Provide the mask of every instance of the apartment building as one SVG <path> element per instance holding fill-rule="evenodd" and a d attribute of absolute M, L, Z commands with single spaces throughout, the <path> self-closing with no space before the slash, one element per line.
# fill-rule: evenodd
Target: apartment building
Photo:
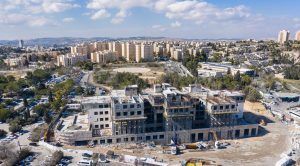
<path fill-rule="evenodd" d="M 79 54 L 68 54 L 64 55 L 61 55 L 57 56 L 57 65 L 60 66 L 69 67 L 67 66 L 72 66 L 79 62 L 87 61 L 87 55 Z"/>
<path fill-rule="evenodd" d="M 127 42 L 125 46 L 127 48 L 125 49 L 126 55 L 126 60 L 129 61 L 134 61 L 136 60 L 135 55 L 136 57 L 136 51 L 135 53 L 136 49 L 135 44 Z"/>
<path fill-rule="evenodd" d="M 153 59 L 153 53 L 152 49 L 153 51 L 153 46 L 151 44 L 147 44 L 143 43 L 141 45 L 141 58 L 145 61 L 152 61 Z"/>
<path fill-rule="evenodd" d="M 280 44 L 284 44 L 285 42 L 289 40 L 290 32 L 286 30 L 281 30 L 278 35 L 278 41 Z"/>
<path fill-rule="evenodd" d="M 100 51 L 92 53 L 91 54 L 91 62 L 96 63 L 105 63 L 109 61 L 117 61 L 119 58 L 117 54 L 119 53 L 107 50 L 103 50 L 105 51 Z"/>
<path fill-rule="evenodd" d="M 27 58 L 25 57 L 16 57 L 14 58 L 10 58 L 4 59 L 4 62 L 7 66 L 12 67 L 20 67 L 24 66 L 25 63 Z"/>
<path fill-rule="evenodd" d="M 295 40 L 298 41 L 300 41 L 300 31 L 297 31 L 295 36 Z"/>
<path fill-rule="evenodd" d="M 109 96 L 105 96 L 101 97 L 99 96 L 95 96 L 97 97 L 90 97 L 85 99 L 81 102 L 82 108 L 82 109 L 88 113 L 88 120 L 91 125 L 92 129 L 92 132 L 93 136 L 111 135 L 112 121 L 111 116 L 112 118 L 111 105 L 111 99 Z"/>
<path fill-rule="evenodd" d="M 109 96 L 99 96 L 91 99 L 86 98 L 81 101 L 82 109 L 87 115 L 89 125 L 90 129 L 81 134 L 85 136 L 84 139 L 82 137 L 74 138 L 66 144 L 86 144 L 92 142 L 96 144 L 109 143 L 142 142 L 153 141 L 157 143 L 169 143 L 171 140 L 176 142 L 183 143 L 205 140 L 212 140 L 215 133 L 219 139 L 228 139 L 252 136 L 256 136 L 258 131 L 258 124 L 251 124 L 246 122 L 243 118 L 243 108 L 244 98 L 242 94 L 238 92 L 220 91 L 214 91 L 194 85 L 179 90 L 168 84 L 156 84 L 153 88 L 145 89 L 139 94 L 137 85 L 129 86 L 122 90 L 113 90 Z M 63 130 L 59 130 L 59 138 L 65 140 Z"/>

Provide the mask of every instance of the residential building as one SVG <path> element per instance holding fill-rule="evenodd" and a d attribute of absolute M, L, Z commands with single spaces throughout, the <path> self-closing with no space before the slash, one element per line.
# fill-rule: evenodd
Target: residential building
<path fill-rule="evenodd" d="M 136 60 L 135 55 L 136 55 L 135 51 L 136 49 L 135 44 L 128 42 L 126 44 L 126 60 L 129 61 L 135 61 Z"/>
<path fill-rule="evenodd" d="M 289 40 L 289 38 L 290 32 L 286 30 L 283 30 L 279 32 L 278 37 L 278 41 L 280 44 L 284 44 L 285 42 Z"/>
<path fill-rule="evenodd" d="M 105 63 L 109 61 L 115 61 L 119 59 L 118 54 L 117 56 L 117 52 L 115 52 L 106 50 L 104 51 L 100 51 L 92 53 L 91 54 L 91 62 L 96 63 Z"/>
<path fill-rule="evenodd" d="M 87 55 L 77 54 L 68 54 L 64 55 L 61 55 L 57 56 L 57 65 L 60 66 L 69 67 L 67 66 L 72 66 L 79 62 L 87 61 Z"/>
<path fill-rule="evenodd" d="M 142 43 L 141 46 L 141 58 L 145 61 L 149 61 L 153 60 L 153 53 L 152 49 L 153 51 L 153 46 L 149 44 L 146 44 Z"/>
<path fill-rule="evenodd" d="M 296 32 L 295 39 L 296 41 L 300 41 L 300 30 Z"/>
<path fill-rule="evenodd" d="M 135 57 L 135 61 L 137 62 L 141 62 L 142 61 L 141 54 L 141 45 L 140 44 L 136 44 L 135 47 L 135 53 L 136 53 Z"/>

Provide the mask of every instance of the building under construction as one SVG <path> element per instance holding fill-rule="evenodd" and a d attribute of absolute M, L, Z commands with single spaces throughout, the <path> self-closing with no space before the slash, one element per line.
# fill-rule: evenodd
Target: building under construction
<path fill-rule="evenodd" d="M 216 137 L 219 139 L 232 139 L 252 136 L 256 136 L 258 132 L 258 124 L 249 124 L 243 118 L 244 95 L 238 92 L 222 91 L 214 91 L 193 85 L 179 90 L 168 84 L 157 84 L 152 88 L 146 89 L 139 93 L 136 85 L 126 87 L 124 90 L 113 90 L 109 96 L 99 96 L 83 98 L 80 102 L 82 110 L 87 116 L 88 126 L 80 128 L 88 128 L 84 132 L 80 130 L 81 136 L 76 135 L 77 130 L 61 130 L 57 131 L 57 140 L 66 144 L 87 144 L 93 142 L 94 144 L 154 141 L 156 143 L 166 144 L 172 141 L 179 143 L 183 143 L 212 140 Z M 66 139 L 65 135 L 73 139 Z M 75 124 L 71 124 L 69 128 L 70 129 Z M 58 124 L 63 125 L 63 123 Z"/>

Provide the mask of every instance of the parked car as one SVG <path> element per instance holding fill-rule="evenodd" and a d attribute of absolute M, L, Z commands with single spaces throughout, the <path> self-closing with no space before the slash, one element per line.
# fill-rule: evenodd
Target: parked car
<path fill-rule="evenodd" d="M 29 145 L 32 146 L 38 146 L 36 142 L 30 142 Z"/>

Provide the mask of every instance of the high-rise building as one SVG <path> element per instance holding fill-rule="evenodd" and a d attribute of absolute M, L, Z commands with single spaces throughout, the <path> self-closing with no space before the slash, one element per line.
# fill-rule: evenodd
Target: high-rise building
<path fill-rule="evenodd" d="M 135 44 L 127 42 L 126 45 L 126 60 L 129 61 L 135 61 L 136 60 L 135 57 Z"/>
<path fill-rule="evenodd" d="M 142 44 L 141 47 L 141 58 L 146 61 L 151 61 L 153 58 L 153 46 L 148 44 Z"/>
<path fill-rule="evenodd" d="M 280 44 L 284 44 L 285 42 L 289 40 L 289 38 L 290 32 L 286 30 L 283 30 L 279 32 L 278 37 L 278 41 Z"/>
<path fill-rule="evenodd" d="M 24 48 L 24 41 L 23 40 L 19 40 L 19 48 Z"/>
<path fill-rule="evenodd" d="M 122 48 L 120 43 L 118 42 L 113 42 L 112 45 L 112 51 L 118 53 L 116 54 L 120 57 L 122 53 Z"/>
<path fill-rule="evenodd" d="M 295 36 L 295 40 L 300 41 L 300 30 L 298 31 L 297 31 Z"/>
<path fill-rule="evenodd" d="M 127 51 L 126 48 L 127 50 L 126 43 L 122 43 L 121 46 L 121 56 L 126 59 L 127 57 Z"/>
<path fill-rule="evenodd" d="M 142 58 L 141 57 L 141 45 L 140 44 L 136 44 L 135 47 L 135 53 L 136 53 L 135 57 L 135 61 L 137 62 L 141 62 Z"/>

